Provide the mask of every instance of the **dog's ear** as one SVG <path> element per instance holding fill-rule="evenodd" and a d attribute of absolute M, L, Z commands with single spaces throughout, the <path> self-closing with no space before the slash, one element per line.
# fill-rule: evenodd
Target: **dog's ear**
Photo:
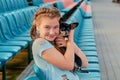
<path fill-rule="evenodd" d="M 72 30 L 73 29 L 77 27 L 79 23 L 75 22 L 76 23 L 71 23 L 70 25 Z"/>
<path fill-rule="evenodd" d="M 59 21 L 60 24 L 64 22 L 63 18 L 61 17 Z"/>

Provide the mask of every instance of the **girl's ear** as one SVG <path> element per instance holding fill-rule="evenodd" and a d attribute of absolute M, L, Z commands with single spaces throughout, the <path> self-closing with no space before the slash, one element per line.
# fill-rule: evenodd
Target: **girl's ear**
<path fill-rule="evenodd" d="M 72 30 L 73 29 L 77 27 L 79 23 L 75 22 L 76 23 L 71 23 L 70 25 Z"/>

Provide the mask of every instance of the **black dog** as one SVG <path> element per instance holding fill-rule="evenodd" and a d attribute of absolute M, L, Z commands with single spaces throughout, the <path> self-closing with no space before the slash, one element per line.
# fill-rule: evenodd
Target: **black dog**
<path fill-rule="evenodd" d="M 66 38 L 64 39 L 67 40 L 68 40 L 68 36 L 70 31 L 71 30 L 77 27 L 78 25 L 77 21 L 76 23 L 72 23 L 70 24 L 62 22 L 61 24 L 60 22 L 60 32 L 61 34 L 60 35 Z M 75 66 L 74 71 L 79 71 L 85 73 L 89 72 L 87 71 L 85 71 L 81 70 L 82 63 L 81 58 L 76 55 L 75 56 Z M 60 48 L 65 51 L 67 49 L 64 47 Z"/>

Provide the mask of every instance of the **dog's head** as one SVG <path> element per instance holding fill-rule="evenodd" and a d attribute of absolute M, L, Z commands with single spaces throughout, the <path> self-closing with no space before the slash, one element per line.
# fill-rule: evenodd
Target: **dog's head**
<path fill-rule="evenodd" d="M 77 27 L 78 25 L 78 23 L 77 22 L 69 24 L 64 22 L 63 22 L 61 23 L 60 24 L 60 35 L 66 38 L 68 37 L 70 30 L 71 30 Z"/>

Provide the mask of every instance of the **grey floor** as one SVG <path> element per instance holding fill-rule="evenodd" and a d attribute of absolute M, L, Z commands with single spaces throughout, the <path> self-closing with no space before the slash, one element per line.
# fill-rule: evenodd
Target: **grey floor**
<path fill-rule="evenodd" d="M 97 47 L 97 51 L 98 53 L 100 66 L 101 70 L 102 80 L 120 80 L 120 4 L 116 3 L 112 3 L 112 0 L 91 0 L 92 5 L 93 17 L 94 29 L 96 41 Z"/>

